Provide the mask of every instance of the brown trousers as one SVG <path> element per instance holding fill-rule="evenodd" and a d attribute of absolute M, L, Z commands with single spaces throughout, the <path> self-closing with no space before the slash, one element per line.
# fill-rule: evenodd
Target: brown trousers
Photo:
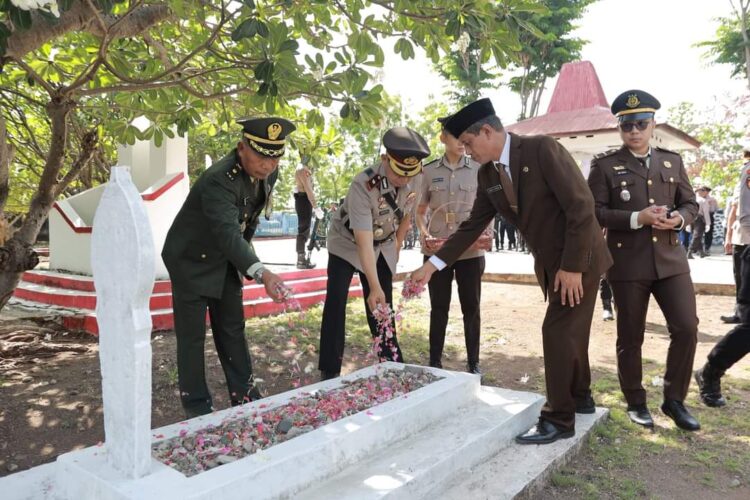
<path fill-rule="evenodd" d="M 618 373 L 621 389 L 629 405 L 646 404 L 646 392 L 642 384 L 642 363 L 641 350 L 644 339 L 645 325 L 650 295 L 653 294 L 666 320 L 670 338 L 664 380 L 664 398 L 684 402 L 689 386 L 697 341 L 698 322 L 693 284 L 689 272 L 665 278 L 649 281 L 610 281 L 617 311 L 617 348 Z"/>
<path fill-rule="evenodd" d="M 573 307 L 561 305 L 560 292 L 554 292 L 554 274 L 549 281 L 548 290 L 548 305 L 542 328 L 547 400 L 541 411 L 542 417 L 562 430 L 573 430 L 575 426 L 575 415 L 576 401 L 585 399 L 590 393 L 591 377 L 588 354 L 588 349 L 592 318 L 597 296 L 600 275 L 593 273 L 584 273 L 582 279 L 584 294 L 580 304 Z"/>

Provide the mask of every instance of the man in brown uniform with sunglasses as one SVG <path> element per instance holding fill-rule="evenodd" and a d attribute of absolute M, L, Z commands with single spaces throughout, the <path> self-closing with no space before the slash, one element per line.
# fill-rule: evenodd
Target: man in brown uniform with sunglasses
<path fill-rule="evenodd" d="M 664 401 L 661 410 L 684 430 L 699 430 L 700 424 L 683 405 L 690 381 L 697 339 L 697 320 L 695 295 L 686 254 L 679 242 L 678 232 L 696 217 L 698 206 L 680 155 L 648 144 L 655 128 L 654 115 L 660 104 L 656 98 L 641 90 L 630 90 L 617 97 L 610 108 L 618 120 L 623 146 L 598 156 L 592 162 L 588 182 L 595 199 L 597 219 L 607 231 L 607 242 L 615 263 L 608 272 L 617 310 L 617 354 L 620 385 L 628 405 L 627 414 L 632 421 L 645 427 L 653 427 L 654 423 L 646 404 L 646 392 L 642 384 L 642 362 L 641 355 L 649 298 L 653 294 L 666 319 L 670 337 L 666 372 L 664 376 Z"/>

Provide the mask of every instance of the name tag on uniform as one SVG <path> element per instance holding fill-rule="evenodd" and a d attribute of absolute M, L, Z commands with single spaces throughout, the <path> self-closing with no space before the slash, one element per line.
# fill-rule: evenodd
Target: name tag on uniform
<path fill-rule="evenodd" d="M 626 175 L 630 173 L 628 170 L 623 170 L 619 171 L 615 171 L 615 175 L 619 176 L 622 175 Z"/>
<path fill-rule="evenodd" d="M 444 178 L 442 177 L 437 177 L 432 179 L 432 183 L 436 183 L 444 181 Z"/>
<path fill-rule="evenodd" d="M 492 186 L 486 189 L 486 192 L 489 194 L 499 191 L 500 191 L 503 189 L 501 184 L 497 184 L 499 185 Z"/>
<path fill-rule="evenodd" d="M 389 213 L 389 209 L 385 208 L 387 209 L 380 210 L 379 213 L 380 216 L 384 215 Z"/>

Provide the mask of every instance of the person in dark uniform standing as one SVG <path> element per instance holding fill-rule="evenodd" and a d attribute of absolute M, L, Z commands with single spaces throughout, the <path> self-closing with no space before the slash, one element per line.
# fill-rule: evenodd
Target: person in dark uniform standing
<path fill-rule="evenodd" d="M 646 392 L 642 384 L 642 362 L 641 355 L 649 298 L 653 294 L 665 317 L 670 336 L 662 409 L 682 430 L 697 430 L 701 426 L 684 405 L 691 377 L 697 338 L 698 323 L 695 294 L 686 255 L 679 242 L 678 232 L 695 219 L 698 208 L 684 165 L 679 154 L 649 144 L 655 126 L 654 115 L 660 104 L 656 98 L 641 90 L 630 90 L 619 95 L 612 103 L 611 111 L 618 119 L 623 147 L 598 155 L 592 162 L 588 182 L 595 199 L 597 219 L 607 229 L 607 242 L 615 262 L 608 274 L 618 312 L 616 347 L 620 385 L 628 405 L 627 414 L 634 423 L 651 428 L 654 424 L 646 403 Z"/>
<path fill-rule="evenodd" d="M 736 288 L 736 303 L 734 312 L 730 317 L 721 316 L 722 320 L 727 323 L 739 323 L 720 340 L 709 354 L 703 367 L 694 374 L 699 387 L 701 399 L 707 406 L 714 407 L 726 406 L 726 401 L 721 392 L 721 378 L 728 369 L 750 352 L 750 244 L 750 181 L 750 143 L 743 144 L 744 160 L 739 182 L 734 191 L 734 202 L 727 220 L 727 237 L 726 244 L 733 249 L 734 272 Z"/>
<path fill-rule="evenodd" d="M 311 262 L 305 251 L 305 245 L 310 235 L 311 220 L 313 211 L 317 219 L 322 219 L 324 214 L 322 210 L 317 205 L 312 183 L 312 173 L 306 164 L 309 160 L 307 156 L 303 156 L 300 163 L 295 172 L 295 186 L 293 194 L 295 206 L 295 210 L 298 220 L 298 232 L 296 240 L 297 263 L 296 266 L 299 269 L 311 269 L 316 266 Z"/>
<path fill-rule="evenodd" d="M 595 406 L 590 390 L 590 371 L 588 355 L 588 343 L 600 276 L 612 263 L 594 212 L 594 201 L 575 159 L 554 139 L 547 136 L 520 136 L 506 132 L 489 99 L 480 99 L 461 109 L 446 122 L 445 129 L 459 139 L 472 159 L 483 164 L 478 170 L 476 198 L 469 217 L 430 259 L 411 274 L 418 283 L 427 283 L 435 272 L 453 264 L 477 239 L 498 211 L 523 233 L 534 256 L 537 279 L 549 303 L 542 328 L 547 399 L 537 425 L 515 439 L 521 444 L 544 444 L 575 435 L 575 413 L 595 413 Z"/>
<path fill-rule="evenodd" d="M 434 252 L 430 250 L 428 242 L 432 238 L 447 239 L 469 215 L 476 196 L 478 164 L 466 156 L 464 145 L 443 127 L 449 116 L 438 120 L 441 124 L 440 142 L 446 147 L 443 156 L 424 166 L 422 178 L 422 186 L 416 221 L 423 236 L 422 252 L 426 261 Z M 485 268 L 484 250 L 470 249 L 462 254 L 452 266 L 448 266 L 434 274 L 428 284 L 431 308 L 429 333 L 430 349 L 430 366 L 442 368 L 442 355 L 450 307 L 453 278 L 456 280 L 463 318 L 465 343 L 467 352 L 467 372 L 481 374 L 479 366 L 481 278 Z M 429 209 L 429 223 L 426 219 Z"/>
<path fill-rule="evenodd" d="M 372 311 L 381 304 L 393 307 L 392 292 L 392 277 L 395 272 L 400 248 L 410 224 L 410 215 L 417 201 L 418 189 L 418 176 L 422 169 L 422 160 L 430 154 L 427 142 L 417 133 L 405 127 L 395 127 L 385 132 L 382 141 L 386 151 L 375 166 L 366 169 L 354 178 L 346 196 L 332 218 L 327 237 L 327 247 L 329 254 L 327 273 L 328 281 L 320 334 L 319 367 L 323 381 L 340 375 L 344 351 L 346 306 L 353 273 L 358 271 L 364 292 L 367 320 L 373 339 L 380 338 L 378 355 L 380 359 L 403 361 L 396 335 L 395 324 L 391 324 L 394 336 L 387 338 L 379 332 Z"/>
<path fill-rule="evenodd" d="M 210 413 L 212 409 L 212 399 L 206 384 L 204 368 L 205 316 L 208 308 L 214 341 L 226 378 L 232 406 L 262 397 L 253 380 L 251 361 L 245 336 L 245 323 L 243 307 L 243 276 L 251 277 L 264 285 L 268 295 L 277 301 L 277 288 L 282 282 L 279 276 L 266 269 L 257 257 L 251 242 L 260 214 L 269 210 L 272 191 L 278 175 L 277 168 L 280 158 L 284 153 L 286 136 L 295 130 L 295 125 L 282 118 L 271 117 L 242 120 L 243 136 L 233 151 L 207 169 L 197 180 L 168 232 L 162 253 L 171 281 L 177 351 L 178 375 L 181 401 L 188 418 Z"/>

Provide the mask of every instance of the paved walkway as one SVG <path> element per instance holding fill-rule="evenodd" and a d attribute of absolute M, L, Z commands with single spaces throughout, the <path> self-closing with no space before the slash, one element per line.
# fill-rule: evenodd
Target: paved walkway
<path fill-rule="evenodd" d="M 723 255 L 723 249 L 715 246 L 711 256 L 702 259 L 698 258 L 689 261 L 690 263 L 693 281 L 698 284 L 733 285 L 732 262 L 731 256 Z M 488 252 L 485 272 L 491 274 L 529 276 L 534 277 L 533 256 L 513 251 Z M 263 262 L 269 263 L 272 270 L 287 270 L 296 264 L 295 239 L 256 239 L 254 245 L 259 256 Z M 422 256 L 418 248 L 414 250 L 402 250 L 398 265 L 398 272 L 408 272 L 417 268 L 422 262 Z M 318 268 L 326 267 L 328 255 L 325 249 L 314 251 L 312 259 Z"/>

